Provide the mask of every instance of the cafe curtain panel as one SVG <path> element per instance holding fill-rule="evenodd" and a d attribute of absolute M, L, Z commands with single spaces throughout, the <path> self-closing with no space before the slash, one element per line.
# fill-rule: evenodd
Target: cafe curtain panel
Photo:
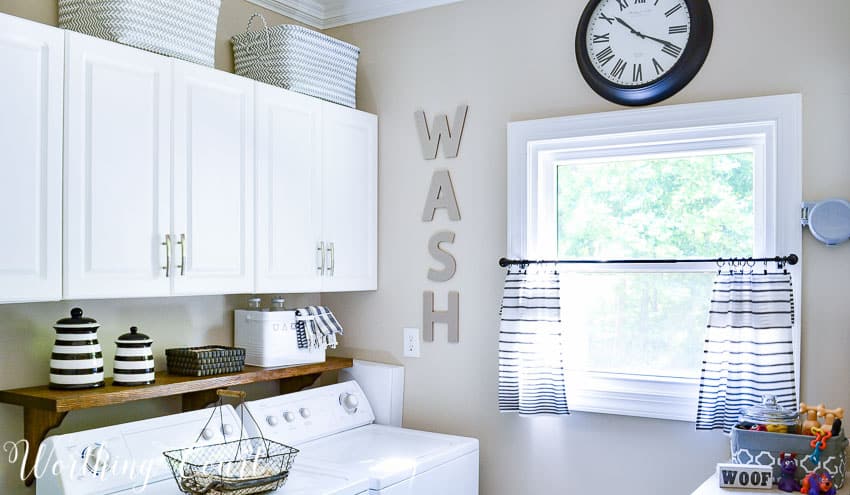
<path fill-rule="evenodd" d="M 551 265 L 537 265 L 529 268 L 511 267 L 506 275 L 501 311 L 501 322 L 499 338 L 499 408 L 501 412 L 517 412 L 523 415 L 546 414 L 569 414 L 566 393 L 563 357 L 563 330 L 560 317 L 560 281 L 557 269 Z"/>
<path fill-rule="evenodd" d="M 796 411 L 796 396 L 794 356 L 792 340 L 792 329 L 794 322 L 794 307 L 791 275 L 785 271 L 774 273 L 753 273 L 727 272 L 718 274 L 714 282 L 703 357 L 696 425 L 697 429 L 721 429 L 727 432 L 732 429 L 742 407 L 760 403 L 763 395 L 774 395 L 779 404 Z"/>

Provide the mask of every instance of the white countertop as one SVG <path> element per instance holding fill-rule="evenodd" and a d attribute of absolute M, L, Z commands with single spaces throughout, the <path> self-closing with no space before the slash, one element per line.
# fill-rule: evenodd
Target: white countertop
<path fill-rule="evenodd" d="M 790 493 L 782 491 L 775 488 L 771 490 L 749 489 L 736 488 L 732 489 L 719 488 L 716 472 L 690 495 L 722 495 L 726 494 L 731 495 L 735 494 L 740 495 L 751 495 L 786 494 Z M 837 495 L 850 495 L 850 480 L 846 480 L 843 488 L 837 491 Z"/>

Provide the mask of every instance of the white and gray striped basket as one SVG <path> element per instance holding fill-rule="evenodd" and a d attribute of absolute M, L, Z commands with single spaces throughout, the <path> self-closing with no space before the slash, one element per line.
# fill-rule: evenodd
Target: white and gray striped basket
<path fill-rule="evenodd" d="M 357 65 L 360 51 L 358 47 L 297 25 L 282 25 L 269 27 L 261 14 L 255 13 L 250 19 L 245 33 L 232 37 L 236 74 L 290 90 L 350 107 L 356 107 L 355 93 Z M 263 21 L 264 27 L 263 31 L 251 31 L 251 24 L 257 16 Z"/>
<path fill-rule="evenodd" d="M 214 66 L 216 32 L 221 0 L 59 0 L 59 27 L 75 31 L 164 55 L 208 66 Z"/>

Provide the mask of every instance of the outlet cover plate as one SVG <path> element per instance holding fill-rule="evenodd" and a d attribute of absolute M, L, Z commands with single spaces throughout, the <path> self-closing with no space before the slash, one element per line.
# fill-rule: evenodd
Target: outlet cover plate
<path fill-rule="evenodd" d="M 417 358 L 420 357 L 420 332 L 419 328 L 415 328 L 405 327 L 403 335 L 403 355 L 406 357 L 413 357 Z"/>

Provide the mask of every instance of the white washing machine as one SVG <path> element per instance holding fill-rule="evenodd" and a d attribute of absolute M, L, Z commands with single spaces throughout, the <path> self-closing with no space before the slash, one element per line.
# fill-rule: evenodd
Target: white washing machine
<path fill-rule="evenodd" d="M 247 403 L 242 407 L 247 407 L 262 426 L 267 438 L 298 448 L 303 461 L 334 471 L 351 472 L 369 479 L 369 494 L 374 495 L 476 495 L 478 491 L 479 467 L 479 444 L 477 439 L 426 432 L 397 427 L 374 424 L 375 417 L 369 402 L 355 380 Z M 250 433 L 252 425 L 246 425 Z"/>
<path fill-rule="evenodd" d="M 198 446 L 239 440 L 241 419 L 231 405 L 225 405 L 213 414 L 211 409 L 184 413 L 79 432 L 48 437 L 43 445 L 44 456 L 39 463 L 40 475 L 36 485 L 36 495 L 176 495 L 181 493 L 163 456 L 164 451 L 193 446 L 203 430 Z M 363 476 L 312 464 L 301 459 L 299 454 L 295 458 L 288 480 L 276 493 L 282 495 L 368 495 L 368 480 Z M 245 422 L 250 423 L 250 419 L 245 414 Z"/>

